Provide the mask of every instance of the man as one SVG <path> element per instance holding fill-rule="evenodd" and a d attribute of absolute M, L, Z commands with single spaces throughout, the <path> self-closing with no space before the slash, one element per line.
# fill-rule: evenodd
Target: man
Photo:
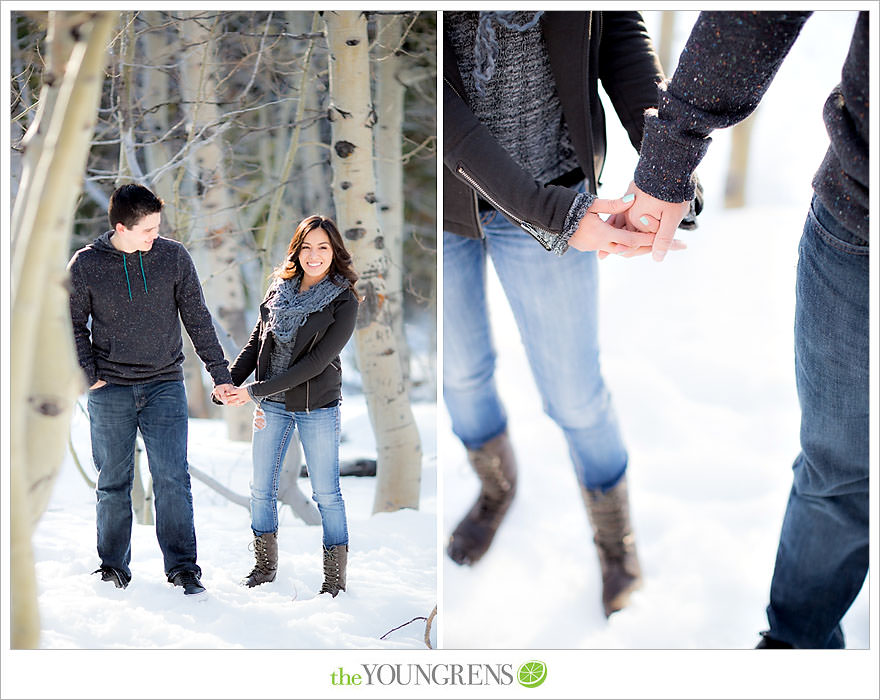
<path fill-rule="evenodd" d="M 111 196 L 108 211 L 111 230 L 74 254 L 68 266 L 71 282 L 70 310 L 78 358 L 89 384 L 88 398 L 93 456 L 97 471 L 97 545 L 101 579 L 124 589 L 130 581 L 132 510 L 130 492 L 133 479 L 135 441 L 138 429 L 144 439 L 155 494 L 156 532 L 168 581 L 183 588 L 186 596 L 204 593 L 196 558 L 196 542 L 187 454 L 188 416 L 182 369 L 183 361 L 181 319 L 220 396 L 235 388 L 205 303 L 195 267 L 183 245 L 159 235 L 163 202 L 144 186 L 130 184 L 118 188 Z"/>
<path fill-rule="evenodd" d="M 861 589 L 868 569 L 869 533 L 869 360 L 868 263 L 869 259 L 868 152 L 869 119 L 868 12 L 859 13 L 839 84 L 826 101 L 823 115 L 831 146 L 813 179 L 814 195 L 800 242 L 795 315 L 795 368 L 801 412 L 801 451 L 793 465 L 794 477 L 779 541 L 767 612 L 769 625 L 758 648 L 837 648 L 845 646 L 840 621 Z M 626 214 L 629 228 L 646 228 L 635 223 L 644 216 L 658 232 L 652 249 L 655 260 L 662 260 L 692 189 L 691 175 L 708 148 L 711 130 L 741 122 L 756 108 L 811 12 L 703 12 L 695 24 L 674 75 L 659 91 L 659 109 L 647 112 L 641 155 L 630 190 L 637 198 Z"/>
<path fill-rule="evenodd" d="M 516 492 L 517 470 L 503 406 L 494 383 L 495 348 L 491 337 L 486 292 L 486 260 L 491 258 L 512 309 L 547 413 L 564 432 L 593 531 L 603 580 L 603 605 L 606 616 L 622 608 L 642 580 L 630 523 L 626 478 L 628 458 L 611 400 L 599 368 L 596 251 L 650 252 L 651 235 L 619 230 L 603 222 L 598 213 L 620 213 L 630 205 L 628 200 L 598 200 L 595 195 L 605 155 L 605 118 L 597 87 L 600 78 L 635 148 L 641 142 L 644 109 L 656 105 L 656 85 L 664 76 L 638 12 L 445 12 L 444 17 L 444 396 L 455 434 L 462 442 L 482 487 L 477 502 L 453 532 L 446 551 L 456 564 L 473 565 L 487 552 Z"/>

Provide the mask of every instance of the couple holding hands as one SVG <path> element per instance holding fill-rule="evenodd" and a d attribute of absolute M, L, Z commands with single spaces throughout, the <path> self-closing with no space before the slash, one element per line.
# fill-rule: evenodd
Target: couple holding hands
<path fill-rule="evenodd" d="M 310 215 L 296 227 L 283 262 L 276 268 L 250 338 L 230 367 L 223 355 L 192 259 L 181 243 L 158 235 L 163 202 L 141 185 L 123 185 L 111 195 L 108 213 L 112 229 L 74 254 L 68 266 L 71 282 L 70 311 L 79 362 L 89 382 L 88 402 L 93 457 L 97 472 L 97 549 L 102 564 L 95 573 L 121 589 L 131 581 L 132 482 L 136 434 L 141 430 L 155 491 L 156 532 L 168 581 L 192 596 L 204 593 L 197 557 L 187 449 L 188 410 L 183 380 L 181 320 L 215 385 L 212 396 L 219 403 L 238 406 L 255 401 L 251 495 L 251 523 L 256 564 L 241 583 L 250 587 L 275 580 L 278 563 L 277 479 L 295 428 L 302 444 L 323 528 L 322 554 L 324 579 L 320 592 L 335 596 L 346 587 L 348 536 L 345 507 L 339 486 L 339 460 L 341 369 L 339 353 L 353 333 L 358 305 L 350 256 L 332 219 Z"/>
<path fill-rule="evenodd" d="M 451 534 L 446 552 L 456 564 L 472 565 L 486 553 L 516 493 L 517 466 L 494 376 L 495 358 L 486 294 L 486 264 L 490 257 L 515 319 L 546 412 L 564 433 L 593 531 L 602 577 L 605 615 L 619 611 L 643 581 L 632 531 L 626 482 L 627 456 L 610 395 L 600 374 L 597 332 L 597 260 L 612 254 L 631 257 L 652 253 L 655 261 L 684 246 L 673 237 L 677 228 L 695 228 L 703 194 L 694 172 L 709 146 L 711 131 L 741 122 L 756 108 L 811 12 L 703 12 L 694 26 L 673 76 L 667 81 L 639 12 L 444 12 L 444 127 L 443 388 L 451 423 L 482 485 L 476 502 Z M 831 145 L 813 180 L 814 193 L 800 245 L 795 326 L 796 375 L 801 409 L 801 451 L 794 463 L 794 478 L 777 552 L 761 648 L 845 646 L 839 622 L 859 592 L 868 569 L 868 12 L 860 12 L 839 83 L 829 95 L 823 114 Z M 631 185 L 621 200 L 596 199 L 606 150 L 605 113 L 597 90 L 600 81 L 639 158 Z"/>

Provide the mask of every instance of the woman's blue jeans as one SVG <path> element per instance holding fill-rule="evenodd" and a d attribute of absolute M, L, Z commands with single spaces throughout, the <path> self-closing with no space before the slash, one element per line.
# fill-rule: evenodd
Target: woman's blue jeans
<path fill-rule="evenodd" d="M 869 247 L 859 245 L 815 197 L 800 242 L 797 278 L 795 336 L 796 379 L 801 410 L 801 451 L 793 465 L 794 476 L 781 533 L 767 611 L 771 636 L 799 648 L 840 648 L 845 645 L 840 623 L 862 586 L 869 566 Z"/>
<path fill-rule="evenodd" d="M 252 529 L 256 536 L 278 530 L 277 497 L 280 472 L 296 427 L 303 449 L 313 492 L 312 497 L 317 504 L 322 520 L 324 547 L 348 544 L 348 535 L 345 507 L 340 488 L 338 451 L 340 432 L 339 405 L 300 413 L 287 411 L 282 403 L 264 400 L 259 403 L 265 414 L 266 425 L 261 430 L 254 425 L 252 448 L 253 460 L 253 479 L 251 485 L 251 505 Z"/>
<path fill-rule="evenodd" d="M 496 352 L 491 333 L 486 284 L 486 257 L 491 257 L 515 318 L 522 343 L 543 401 L 544 410 L 563 430 L 579 482 L 591 489 L 610 489 L 626 471 L 627 457 L 610 396 L 600 373 L 597 333 L 597 263 L 595 254 L 571 250 L 561 257 L 548 253 L 534 239 L 495 211 L 482 215 L 485 239 L 472 239 L 445 232 L 443 242 L 443 393 L 455 435 L 469 448 L 477 448 L 506 430 L 507 419 L 494 379 Z M 513 338 L 501 338 L 501 347 L 517 341 Z"/>
<path fill-rule="evenodd" d="M 187 459 L 188 414 L 183 381 L 156 381 L 137 385 L 108 384 L 88 393 L 88 403 L 93 460 L 98 471 L 97 490 L 97 549 L 102 564 L 124 571 L 130 578 L 132 515 L 131 491 L 134 475 L 134 453 L 138 428 L 143 438 L 155 495 L 156 534 L 164 559 L 165 573 L 169 578 L 179 571 L 190 570 L 201 573 L 196 563 L 196 549 L 191 488 Z"/>

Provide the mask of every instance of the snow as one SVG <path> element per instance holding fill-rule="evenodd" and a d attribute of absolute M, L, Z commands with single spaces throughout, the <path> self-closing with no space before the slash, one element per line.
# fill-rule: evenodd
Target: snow
<path fill-rule="evenodd" d="M 754 647 L 767 624 L 765 614 L 778 537 L 791 480 L 790 466 L 798 451 L 799 412 L 793 370 L 793 314 L 797 246 L 811 195 L 811 179 L 828 146 L 820 111 L 830 89 L 837 81 L 855 19 L 854 12 L 826 12 L 810 19 L 755 116 L 747 209 L 725 210 L 721 206 L 730 133 L 718 132 L 698 172 L 705 186 L 706 206 L 696 231 L 679 233 L 689 250 L 671 254 L 661 266 L 646 257 L 630 260 L 610 258 L 600 264 L 600 343 L 604 375 L 614 399 L 630 457 L 628 475 L 633 520 L 645 582 L 629 608 L 604 620 L 599 573 L 591 532 L 561 430 L 544 414 L 509 307 L 491 265 L 489 292 L 498 357 L 497 379 L 521 473 L 517 496 L 488 554 L 475 567 L 463 568 L 443 558 L 443 648 L 624 649 L 745 649 Z M 479 488 L 460 442 L 452 435 L 447 413 L 441 409 L 438 438 L 443 467 L 442 531 L 445 539 L 472 503 Z M 627 188 L 636 157 L 607 102 L 609 150 L 601 197 L 619 197 Z M 869 605 L 866 585 L 843 622 L 849 648 L 869 647 Z M 659 13 L 647 13 L 649 28 L 656 35 Z M 679 21 L 685 39 L 696 13 Z M 803 75 L 810 74 L 810 89 L 804 89 Z"/>
<path fill-rule="evenodd" d="M 288 507 L 279 508 L 279 569 L 276 581 L 249 590 L 238 583 L 253 566 L 249 510 L 230 502 L 196 479 L 192 479 L 195 523 L 202 580 L 208 591 L 203 600 L 184 598 L 181 590 L 166 582 L 154 526 L 134 524 L 132 538 L 132 583 L 122 591 L 90 574 L 99 564 L 95 550 L 94 494 L 69 457 L 63 465 L 48 508 L 35 532 L 34 543 L 42 628 L 41 648 L 117 649 L 304 648 L 411 649 L 424 647 L 425 620 L 417 621 L 381 639 L 390 630 L 416 617 L 427 617 L 436 603 L 436 460 L 434 403 L 413 404 L 423 443 L 422 489 L 419 509 L 371 515 L 376 478 L 347 476 L 340 480 L 349 520 L 350 548 L 347 591 L 334 598 L 318 594 L 322 581 L 320 526 L 306 526 Z M 228 441 L 222 420 L 190 420 L 189 462 L 242 495 L 247 495 L 251 468 L 250 443 Z M 341 460 L 375 456 L 375 447 L 362 394 L 343 400 Z M 81 411 L 76 412 L 72 426 L 73 445 L 87 470 L 91 468 L 88 421 Z M 299 488 L 310 495 L 308 479 L 302 478 Z"/>

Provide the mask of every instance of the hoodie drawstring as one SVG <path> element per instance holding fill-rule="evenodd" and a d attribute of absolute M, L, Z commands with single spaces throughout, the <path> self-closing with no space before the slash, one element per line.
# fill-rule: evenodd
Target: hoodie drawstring
<path fill-rule="evenodd" d="M 132 301 L 132 295 L 129 274 L 127 270 L 127 266 L 125 254 L 122 254 L 123 260 L 123 265 L 125 273 L 128 290 L 129 300 Z M 139 250 L 139 259 L 143 282 L 146 295 L 148 292 L 145 274 L 142 258 L 142 254 Z"/>
<path fill-rule="evenodd" d="M 127 267 L 126 260 L 124 252 L 122 255 L 123 259 L 123 265 L 125 273 L 128 290 L 129 299 L 131 302 L 132 296 L 129 275 L 127 271 Z"/>
<path fill-rule="evenodd" d="M 139 255 L 140 265 L 145 292 L 145 294 L 148 294 L 146 279 L 142 260 L 142 254 L 139 250 Z"/>

